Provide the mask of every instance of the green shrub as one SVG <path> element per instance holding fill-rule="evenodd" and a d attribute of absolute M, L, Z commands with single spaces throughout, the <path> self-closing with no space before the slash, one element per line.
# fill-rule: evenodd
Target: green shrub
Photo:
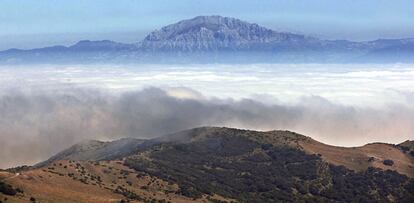
<path fill-rule="evenodd" d="M 10 195 L 13 196 L 17 194 L 17 191 L 10 185 L 3 182 L 0 182 L 0 192 L 6 195 Z"/>
<path fill-rule="evenodd" d="M 388 166 L 392 166 L 394 163 L 394 161 L 389 159 L 387 159 L 383 161 L 383 164 Z"/>

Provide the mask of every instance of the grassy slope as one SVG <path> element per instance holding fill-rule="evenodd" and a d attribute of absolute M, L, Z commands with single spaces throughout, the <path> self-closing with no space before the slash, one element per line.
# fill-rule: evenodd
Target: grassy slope
<path fill-rule="evenodd" d="M 7 196 L 9 202 L 27 202 L 31 196 L 42 202 L 118 202 L 123 199 L 128 199 L 121 194 L 118 194 L 115 190 L 122 188 L 131 192 L 139 196 L 143 200 L 130 202 L 142 202 L 154 200 L 165 200 L 165 202 L 206 202 L 205 197 L 195 200 L 176 194 L 177 190 L 179 189 L 177 185 L 170 184 L 155 177 L 142 173 L 137 173 L 123 165 L 122 161 L 104 161 L 100 162 L 80 161 L 72 161 L 63 160 L 54 162 L 46 167 L 23 172 L 18 176 L 6 181 L 16 188 L 21 188 L 25 193 L 14 196 Z M 2 173 L 3 176 L 11 177 L 14 175 Z M 0 199 L 4 199 L 5 195 L 0 195 Z M 216 195 L 215 199 L 223 199 Z"/>
<path fill-rule="evenodd" d="M 69 161 L 61 160 L 56 161 L 45 167 L 24 172 L 19 176 L 6 180 L 9 184 L 23 189 L 25 194 L 7 198 L 16 202 L 26 201 L 32 196 L 43 202 L 117 202 L 122 199 L 126 199 L 124 195 L 119 194 L 113 191 L 129 191 L 138 196 L 142 200 L 164 200 L 174 202 L 207 202 L 207 195 L 195 200 L 181 195 L 179 185 L 168 183 L 147 173 L 137 172 L 123 165 L 123 160 L 94 162 L 88 161 Z M 194 143 L 212 136 L 232 135 L 242 136 L 261 144 L 272 144 L 273 146 L 286 147 L 299 150 L 303 150 L 309 154 L 320 154 L 322 159 L 334 165 L 343 165 L 350 169 L 361 172 L 371 166 L 379 168 L 395 170 L 410 177 L 414 177 L 413 162 L 413 157 L 393 145 L 376 143 L 359 147 L 349 148 L 330 146 L 315 141 L 308 137 L 287 131 L 277 131 L 261 132 L 223 128 L 200 128 L 173 134 L 167 139 L 160 139 L 166 142 L 174 142 L 182 144 Z M 234 161 L 262 158 L 268 159 L 269 157 L 263 147 L 254 146 L 252 152 L 243 152 L 243 156 L 235 156 Z M 158 148 L 139 153 L 139 158 L 151 161 L 151 155 L 156 154 L 164 148 Z M 239 148 L 243 148 L 246 142 L 234 143 L 229 142 L 227 147 L 233 151 L 239 153 Z M 6 172 L 0 172 L 0 180 L 5 178 L 14 176 L 14 174 Z M 386 158 L 394 161 L 394 166 L 385 166 L 382 162 Z M 202 149 L 203 154 L 211 145 L 216 147 L 217 142 L 208 143 L 208 147 Z M 226 200 L 222 197 L 212 194 L 215 199 Z M 374 157 L 373 161 L 368 161 L 370 157 Z M 0 200 L 4 199 L 4 195 L 0 195 Z M 96 177 L 101 177 L 99 182 Z M 189 150 L 185 148 L 179 150 Z M 183 161 L 180 156 L 179 161 Z M 132 156 L 127 159 L 135 158 Z"/>
<path fill-rule="evenodd" d="M 301 141 L 300 144 L 306 152 L 313 154 L 320 154 L 322 158 L 330 163 L 337 165 L 343 165 L 352 170 L 361 171 L 365 170 L 369 167 L 374 167 L 386 170 L 394 170 L 409 177 L 414 178 L 414 157 L 404 152 L 395 146 L 393 145 L 381 143 L 368 144 L 361 147 L 339 147 L 327 145 L 313 140 L 308 140 L 306 141 Z M 388 166 L 384 165 L 383 161 L 387 159 L 394 160 L 394 165 Z"/>

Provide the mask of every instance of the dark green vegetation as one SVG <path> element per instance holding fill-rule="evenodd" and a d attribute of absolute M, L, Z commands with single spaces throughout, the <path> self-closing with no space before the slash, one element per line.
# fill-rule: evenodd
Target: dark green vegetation
<path fill-rule="evenodd" d="M 16 173 L 30 170 L 31 169 L 33 168 L 31 166 L 23 165 L 21 166 L 19 166 L 11 168 L 6 169 L 5 171 L 12 173 Z"/>
<path fill-rule="evenodd" d="M 130 191 L 123 187 L 119 186 L 114 190 L 114 192 L 122 195 L 125 197 L 129 200 L 136 200 L 140 202 L 149 203 L 171 203 L 171 202 L 164 199 L 148 198 L 143 197 L 131 191 Z M 127 202 L 126 200 L 121 200 L 122 203 L 122 201 Z"/>
<path fill-rule="evenodd" d="M 16 195 L 18 191 L 15 189 L 10 185 L 1 181 L 0 182 L 0 193 L 7 195 L 11 195 L 12 196 Z"/>
<path fill-rule="evenodd" d="M 399 144 L 399 145 L 396 146 L 400 148 L 400 150 L 401 150 L 405 153 L 407 153 L 411 155 L 412 156 L 414 156 L 414 141 L 413 141 L 408 140 L 404 142 Z"/>
<path fill-rule="evenodd" d="M 394 161 L 392 160 L 387 159 L 383 161 L 383 164 L 389 166 L 390 166 L 394 165 Z"/>
<path fill-rule="evenodd" d="M 276 145 L 266 141 L 268 138 L 260 139 L 261 135 L 258 131 L 256 136 L 247 135 L 246 131 L 229 129 L 209 132 L 202 132 L 197 136 L 181 136 L 174 138 L 169 141 L 161 142 L 140 150 L 136 156 L 132 156 L 126 159 L 125 164 L 130 167 L 179 185 L 180 189 L 179 194 L 198 199 L 203 194 L 217 194 L 244 202 L 393 202 L 414 202 L 414 181 L 405 176 L 393 171 L 383 171 L 379 169 L 371 168 L 364 172 L 355 172 L 340 166 L 334 166 L 323 161 L 319 156 L 306 154 L 299 148 L 291 144 Z"/>

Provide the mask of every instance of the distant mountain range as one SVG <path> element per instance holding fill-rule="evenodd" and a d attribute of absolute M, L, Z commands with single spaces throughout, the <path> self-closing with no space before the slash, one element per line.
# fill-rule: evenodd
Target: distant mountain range
<path fill-rule="evenodd" d="M 283 63 L 300 62 L 345 63 L 379 63 L 414 62 L 414 38 L 404 39 L 382 39 L 364 42 L 355 42 L 344 40 L 325 40 L 305 35 L 275 31 L 258 25 L 233 18 L 217 16 L 201 16 L 166 26 L 147 35 L 142 41 L 132 44 L 125 44 L 107 40 L 97 41 L 83 40 L 71 46 L 56 46 L 26 50 L 11 49 L 0 52 L 0 63 L 71 63 L 132 62 L 178 63 L 193 62 L 207 63 L 222 62 L 240 63 L 261 62 L 279 62 Z"/>
<path fill-rule="evenodd" d="M 111 142 L 89 141 L 75 145 L 59 153 L 48 160 L 34 167 L 23 167 L 0 171 L 0 199 L 9 199 L 5 202 L 29 202 L 33 198 L 39 202 L 217 202 L 223 203 L 244 202 L 330 202 L 334 203 L 351 202 L 414 202 L 414 146 L 412 141 L 407 141 L 398 145 L 375 143 L 349 148 L 326 145 L 303 135 L 287 131 L 269 131 L 265 132 L 215 127 L 203 127 L 183 131 L 148 140 L 128 138 Z"/>

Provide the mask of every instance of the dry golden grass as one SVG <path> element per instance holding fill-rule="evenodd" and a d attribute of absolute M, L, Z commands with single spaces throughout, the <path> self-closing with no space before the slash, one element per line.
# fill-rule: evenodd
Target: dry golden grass
<path fill-rule="evenodd" d="M 180 189 L 177 185 L 169 183 L 154 177 L 133 170 L 123 165 L 123 161 L 104 161 L 100 162 L 82 161 L 73 161 L 61 160 L 53 163 L 46 167 L 23 172 L 19 175 L 12 174 L 4 172 L 0 173 L 0 177 L 14 177 L 7 179 L 7 182 L 17 188 L 21 188 L 24 192 L 13 197 L 7 196 L 9 202 L 27 202 L 32 197 L 41 202 L 83 202 L 88 203 L 103 202 L 118 202 L 123 199 L 127 199 L 122 195 L 114 192 L 119 186 L 136 194 L 145 199 L 150 200 L 164 200 L 167 202 L 176 202 L 180 203 L 193 202 L 207 202 L 207 194 L 200 199 L 191 199 L 175 193 Z M 210 197 L 221 200 L 226 200 L 222 197 L 215 195 Z M 0 194 L 0 200 L 4 199 L 6 196 Z M 135 203 L 140 201 L 131 201 Z"/>
<path fill-rule="evenodd" d="M 114 194 L 102 188 L 91 185 L 87 185 L 73 180 L 67 176 L 62 176 L 58 174 L 52 173 L 44 169 L 35 170 L 24 172 L 16 178 L 10 179 L 7 182 L 15 187 L 23 188 L 24 194 L 21 199 L 29 200 L 31 196 L 42 202 L 117 202 L 123 197 L 120 195 Z"/>
<path fill-rule="evenodd" d="M 0 180 L 6 179 L 7 178 L 12 176 L 14 175 L 10 173 L 5 171 L 0 171 Z"/>
<path fill-rule="evenodd" d="M 321 154 L 323 159 L 335 165 L 342 165 L 350 169 L 357 171 L 361 171 L 366 170 L 369 166 L 385 169 L 394 170 L 409 177 L 414 178 L 414 158 L 392 145 L 380 143 L 370 144 L 359 147 L 339 147 L 327 145 L 313 140 L 309 140 L 305 141 L 301 141 L 300 144 L 306 152 L 313 154 Z M 394 160 L 394 165 L 390 166 L 383 165 L 383 161 L 386 159 Z"/>

